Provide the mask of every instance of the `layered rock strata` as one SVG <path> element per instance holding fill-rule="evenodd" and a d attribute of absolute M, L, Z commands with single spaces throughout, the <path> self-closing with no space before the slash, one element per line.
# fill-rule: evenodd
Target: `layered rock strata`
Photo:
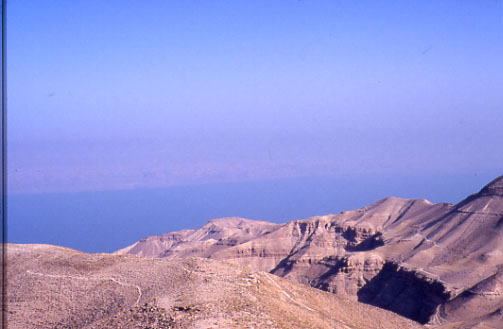
<path fill-rule="evenodd" d="M 435 204 L 423 199 L 401 199 L 392 197 L 381 200 L 360 209 L 279 224 L 247 220 L 238 218 L 213 220 L 198 230 L 178 232 L 162 242 L 159 237 L 150 237 L 118 252 L 133 253 L 157 257 L 174 258 L 192 256 L 223 259 L 258 270 L 264 271 L 324 290 L 344 295 L 391 310 L 422 323 L 441 325 L 457 321 L 470 322 L 458 311 L 463 303 L 488 303 L 491 314 L 479 314 L 481 321 L 492 321 L 499 316 L 497 312 L 503 304 L 494 290 L 474 298 L 469 292 L 486 280 L 493 282 L 492 288 L 501 285 L 501 277 L 496 275 L 503 264 L 503 176 L 497 178 L 478 192 L 453 205 L 444 203 Z"/>

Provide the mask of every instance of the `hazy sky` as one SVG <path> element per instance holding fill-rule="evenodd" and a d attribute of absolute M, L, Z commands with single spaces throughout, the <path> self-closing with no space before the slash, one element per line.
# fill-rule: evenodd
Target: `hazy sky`
<path fill-rule="evenodd" d="M 503 2 L 490 0 L 456 1 L 138 1 L 43 1 L 11 0 L 7 6 L 8 132 L 9 192 L 37 192 L 97 190 L 275 179 L 283 177 L 361 175 L 472 173 L 501 172 L 503 160 Z"/>

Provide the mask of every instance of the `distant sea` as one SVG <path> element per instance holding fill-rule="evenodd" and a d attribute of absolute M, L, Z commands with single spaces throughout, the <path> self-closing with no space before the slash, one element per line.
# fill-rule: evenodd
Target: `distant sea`
<path fill-rule="evenodd" d="M 501 173 L 479 173 L 473 174 L 406 176 L 383 176 L 307 177 L 254 182 L 209 184 L 154 189 L 38 194 L 19 194 L 7 195 L 7 227 L 8 241 L 15 243 L 43 243 L 64 246 L 87 252 L 111 252 L 131 244 L 142 238 L 187 228 L 197 229 L 212 218 L 235 216 L 279 223 L 363 207 L 388 196 L 408 198 L 426 198 L 433 202 L 443 202 L 456 203 L 468 195 L 476 192 Z"/>

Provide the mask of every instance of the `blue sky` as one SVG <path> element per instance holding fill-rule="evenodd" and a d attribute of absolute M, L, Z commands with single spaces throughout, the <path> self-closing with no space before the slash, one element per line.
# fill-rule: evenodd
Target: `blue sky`
<path fill-rule="evenodd" d="M 503 63 L 503 2 L 493 1 L 112 1 L 16 1 L 8 1 L 8 136 L 9 192 L 28 193 L 130 189 L 221 182 L 238 182 L 308 176 L 485 174 L 501 174 L 503 131 Z"/>

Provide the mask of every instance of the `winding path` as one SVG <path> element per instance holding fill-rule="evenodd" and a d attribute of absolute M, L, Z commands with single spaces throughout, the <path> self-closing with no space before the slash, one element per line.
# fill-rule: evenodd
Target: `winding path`
<path fill-rule="evenodd" d="M 142 296 L 142 291 L 140 287 L 138 285 L 126 283 L 122 282 L 117 279 L 113 277 L 101 277 L 103 276 L 87 277 L 80 276 L 64 275 L 46 274 L 44 273 L 34 272 L 30 270 L 27 270 L 26 273 L 33 275 L 43 276 L 47 277 L 56 278 L 68 278 L 72 279 L 89 281 L 92 280 L 105 280 L 103 281 L 109 280 L 126 287 L 133 287 L 137 289 L 138 295 L 137 299 L 134 305 L 135 306 L 139 306 L 139 303 Z"/>

